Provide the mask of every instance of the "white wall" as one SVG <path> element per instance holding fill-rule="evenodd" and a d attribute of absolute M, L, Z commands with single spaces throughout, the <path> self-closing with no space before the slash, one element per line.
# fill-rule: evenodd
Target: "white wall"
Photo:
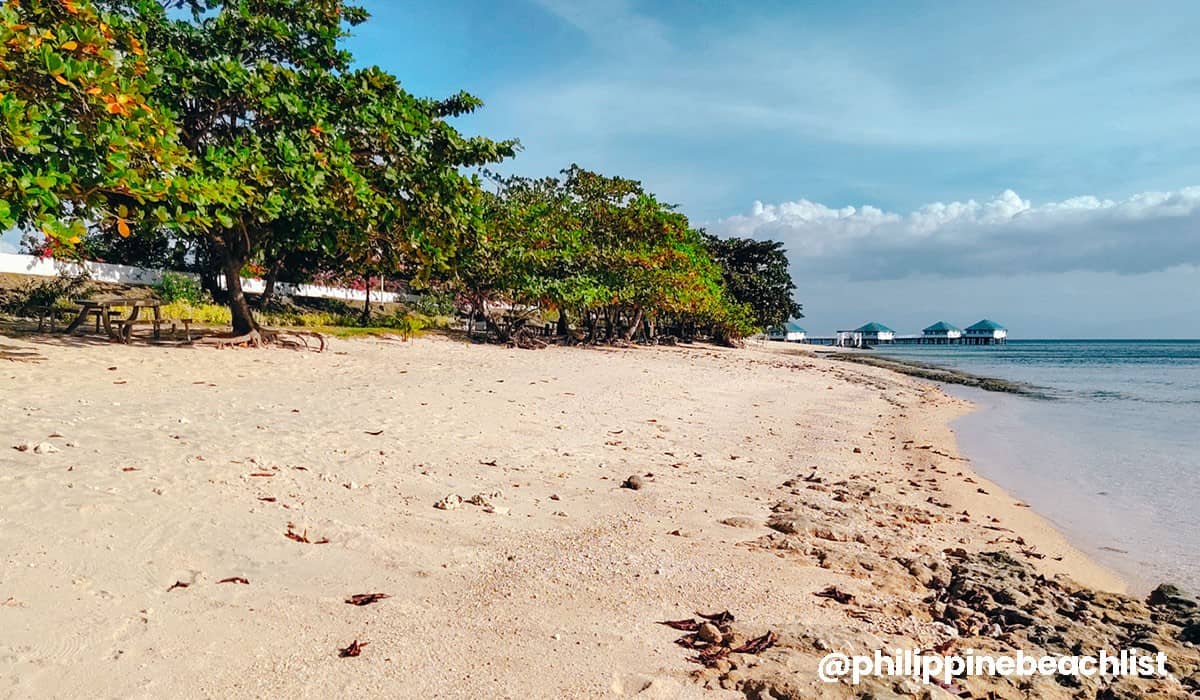
<path fill-rule="evenodd" d="M 53 277 L 63 272 L 78 274 L 82 269 L 86 270 L 91 279 L 102 282 L 138 285 L 155 285 L 161 278 L 163 270 L 143 268 L 87 261 L 79 263 L 21 254 L 0 253 L 0 273 L 9 273 L 23 275 Z M 297 285 L 277 283 L 278 294 L 301 297 L 339 299 L 345 301 L 365 301 L 365 291 L 314 285 Z M 411 301 L 415 296 L 372 290 L 371 297 L 372 302 L 386 302 Z M 243 291 L 256 294 L 265 291 L 264 280 L 252 278 L 242 278 Z"/>

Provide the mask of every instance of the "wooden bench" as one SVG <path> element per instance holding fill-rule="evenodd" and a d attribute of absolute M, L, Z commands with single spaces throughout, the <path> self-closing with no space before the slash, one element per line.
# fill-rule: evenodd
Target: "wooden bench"
<path fill-rule="evenodd" d="M 131 333 L 134 326 L 141 325 L 149 325 L 153 327 L 153 335 L 156 340 L 160 338 L 162 322 L 158 319 L 151 318 L 147 319 L 119 320 L 120 326 L 119 333 L 119 337 L 122 343 L 129 344 Z"/>
<path fill-rule="evenodd" d="M 126 320 L 121 321 L 120 335 L 122 342 L 128 344 L 133 328 L 138 325 L 146 325 L 153 326 L 155 339 L 161 338 L 161 327 L 169 321 L 150 319 Z M 186 342 L 192 342 L 191 330 L 192 318 L 186 317 L 178 320 L 183 326 Z M 171 338 L 176 338 L 178 330 L 176 322 L 169 320 Z"/>
<path fill-rule="evenodd" d="M 188 317 L 179 319 L 184 326 L 185 340 L 190 343 L 192 339 L 190 332 L 190 327 L 193 320 L 192 318 Z M 174 320 L 171 323 L 171 334 L 172 338 L 176 337 L 176 326 Z"/>
<path fill-rule="evenodd" d="M 55 307 L 45 306 L 33 308 L 38 316 L 38 331 L 42 332 L 48 324 L 50 332 L 55 332 L 58 320 L 58 316 L 61 310 Z M 94 308 L 87 311 L 85 315 L 94 317 L 96 333 L 99 333 L 103 323 L 103 314 L 107 312 L 101 308 Z M 116 310 L 108 310 L 110 321 L 119 319 L 120 315 Z"/>

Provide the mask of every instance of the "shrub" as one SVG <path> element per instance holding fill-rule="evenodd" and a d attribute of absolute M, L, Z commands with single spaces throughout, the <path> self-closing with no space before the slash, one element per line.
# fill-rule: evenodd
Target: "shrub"
<path fill-rule="evenodd" d="M 69 274 L 64 271 L 53 279 L 30 281 L 18 290 L 9 304 L 9 310 L 19 315 L 26 315 L 44 307 L 53 308 L 63 306 L 73 297 L 81 295 L 87 290 L 90 280 L 86 273 L 75 275 Z"/>
<path fill-rule="evenodd" d="M 420 296 L 417 301 L 413 303 L 413 310 L 427 317 L 446 316 L 454 316 L 455 308 L 455 298 L 453 294 L 430 292 Z"/>
<path fill-rule="evenodd" d="M 422 314 L 410 311 L 406 313 L 398 313 L 391 315 L 377 318 L 374 323 L 375 327 L 394 329 L 405 341 L 410 339 L 432 324 L 430 318 Z"/>
<path fill-rule="evenodd" d="M 202 304 L 205 300 L 205 294 L 198 281 L 194 276 L 171 272 L 164 272 L 155 287 L 157 295 L 165 302 L 170 303 L 182 301 L 192 305 Z"/>
<path fill-rule="evenodd" d="M 405 341 L 410 339 L 426 327 L 426 317 L 420 314 L 409 313 L 397 318 L 395 327 Z"/>
<path fill-rule="evenodd" d="M 164 319 L 173 320 L 178 320 L 189 317 L 195 323 L 205 325 L 230 325 L 232 321 L 231 313 L 227 306 L 211 304 L 192 304 L 185 301 L 175 301 L 164 305 L 159 309 Z"/>

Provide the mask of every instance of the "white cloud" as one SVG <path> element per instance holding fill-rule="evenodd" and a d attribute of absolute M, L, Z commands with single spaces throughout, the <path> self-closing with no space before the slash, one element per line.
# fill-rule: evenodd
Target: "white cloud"
<path fill-rule="evenodd" d="M 833 208 L 804 199 L 776 204 L 756 202 L 748 214 L 725 218 L 709 227 L 719 234 L 780 240 L 786 245 L 794 271 L 802 275 L 827 274 L 870 280 L 898 279 L 918 274 L 963 277 L 990 274 L 1012 274 L 1084 271 L 1135 274 L 1164 270 L 1174 266 L 1200 264 L 1200 187 L 1190 187 L 1171 192 L 1146 192 L 1118 201 L 1082 196 L 1036 206 L 1009 189 L 990 200 L 929 204 L 906 214 L 887 212 L 873 206 Z"/>

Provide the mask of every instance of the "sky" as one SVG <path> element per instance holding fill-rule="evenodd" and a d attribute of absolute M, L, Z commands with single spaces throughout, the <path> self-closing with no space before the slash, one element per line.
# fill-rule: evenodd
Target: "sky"
<path fill-rule="evenodd" d="M 372 17 L 347 43 L 361 65 L 381 65 L 418 95 L 437 97 L 465 90 L 485 100 L 485 108 L 457 123 L 464 132 L 521 140 L 522 152 L 500 170 L 529 175 L 550 175 L 571 164 L 636 179 L 713 233 L 780 240 L 786 245 L 809 333 L 822 334 L 876 320 L 908 333 L 942 319 L 963 326 L 985 317 L 1005 323 L 1013 337 L 1200 337 L 1200 59 L 1191 31 L 1200 19 L 1200 4 L 1192 2 L 841 2 L 682 0 L 364 0 Z"/>

